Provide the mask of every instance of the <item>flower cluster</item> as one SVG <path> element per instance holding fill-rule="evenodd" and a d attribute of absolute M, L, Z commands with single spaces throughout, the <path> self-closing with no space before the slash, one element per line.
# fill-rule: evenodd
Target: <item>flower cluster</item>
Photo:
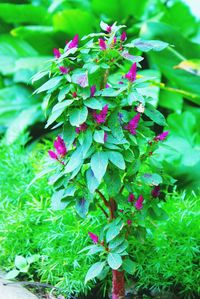
<path fill-rule="evenodd" d="M 64 141 L 59 135 L 56 140 L 54 142 L 54 147 L 56 151 L 57 152 L 50 150 L 48 152 L 50 157 L 55 160 L 59 161 L 60 163 L 64 164 L 62 160 L 61 162 L 62 157 L 63 159 L 67 153 L 67 149 Z"/>

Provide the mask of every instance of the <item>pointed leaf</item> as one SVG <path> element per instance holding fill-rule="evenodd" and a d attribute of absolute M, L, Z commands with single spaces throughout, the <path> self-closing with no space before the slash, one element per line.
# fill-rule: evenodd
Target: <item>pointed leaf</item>
<path fill-rule="evenodd" d="M 105 265 L 105 262 L 98 262 L 94 264 L 93 264 L 88 271 L 85 278 L 85 284 L 90 280 L 98 276 L 102 271 Z"/>
<path fill-rule="evenodd" d="M 109 253 L 108 256 L 107 260 L 110 267 L 115 270 L 119 269 L 119 268 L 122 264 L 122 259 L 120 255 L 116 253 Z"/>
<path fill-rule="evenodd" d="M 98 152 L 94 154 L 91 159 L 91 168 L 95 176 L 99 182 L 100 183 L 106 171 L 108 163 L 108 158 L 107 153 L 103 152 Z"/>
<path fill-rule="evenodd" d="M 115 151 L 112 151 L 108 152 L 108 157 L 111 162 L 116 166 L 121 169 L 124 170 L 126 166 L 124 160 L 124 159 L 121 153 Z"/>
<path fill-rule="evenodd" d="M 71 125 L 73 126 L 77 126 L 77 127 L 84 123 L 86 121 L 88 113 L 88 109 L 84 106 L 84 107 L 78 109 L 78 108 L 73 109 L 70 113 L 70 115 L 69 120 Z"/>

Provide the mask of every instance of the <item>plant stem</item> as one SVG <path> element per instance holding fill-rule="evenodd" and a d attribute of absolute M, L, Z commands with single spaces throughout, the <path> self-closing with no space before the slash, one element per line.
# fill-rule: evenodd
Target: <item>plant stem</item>
<path fill-rule="evenodd" d="M 124 277 L 124 273 L 122 270 L 121 272 L 117 270 L 112 270 L 112 299 L 124 299 L 125 297 L 125 290 Z"/>
<path fill-rule="evenodd" d="M 107 219 L 109 216 L 108 214 L 103 207 L 99 204 L 96 205 L 99 207 L 106 217 Z"/>

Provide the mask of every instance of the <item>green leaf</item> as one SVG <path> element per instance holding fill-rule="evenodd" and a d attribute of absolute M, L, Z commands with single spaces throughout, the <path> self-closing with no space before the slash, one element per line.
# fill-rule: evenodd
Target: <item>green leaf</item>
<path fill-rule="evenodd" d="M 136 269 L 136 263 L 135 263 L 131 260 L 128 258 L 127 258 L 123 260 L 123 264 L 122 266 L 125 271 L 129 274 L 133 275 L 135 273 Z"/>
<path fill-rule="evenodd" d="M 156 186 L 162 183 L 162 181 L 163 181 L 161 176 L 159 174 L 153 173 L 149 174 L 151 173 L 145 173 L 145 174 L 141 176 L 141 180 L 145 183 L 151 186 L 154 185 Z"/>
<path fill-rule="evenodd" d="M 118 111 L 113 112 L 110 116 L 108 121 L 108 125 L 111 130 L 112 134 L 117 140 L 117 141 L 121 141 L 123 139 L 124 135 L 123 130 L 120 124 L 118 115 Z"/>
<path fill-rule="evenodd" d="M 76 135 L 75 128 L 70 125 L 69 123 L 65 123 L 63 129 L 63 137 L 65 142 L 68 149 L 70 149 L 75 139 L 77 134 Z"/>
<path fill-rule="evenodd" d="M 77 108 L 73 109 L 70 113 L 69 120 L 71 125 L 73 126 L 77 126 L 77 127 L 84 123 L 86 121 L 88 114 L 88 109 L 85 107 L 83 107 L 79 109 Z"/>
<path fill-rule="evenodd" d="M 51 208 L 54 210 L 63 210 L 68 204 L 68 202 L 63 202 L 62 200 L 64 197 L 65 189 L 60 189 L 62 190 L 56 191 L 54 192 L 51 198 Z"/>
<path fill-rule="evenodd" d="M 107 260 L 110 267 L 115 270 L 119 269 L 119 268 L 122 264 L 122 259 L 120 255 L 116 253 L 109 253 L 108 256 Z"/>
<path fill-rule="evenodd" d="M 88 82 L 88 76 L 86 72 L 81 70 L 80 72 L 80 70 L 76 70 L 74 74 L 72 76 L 72 82 L 77 84 L 81 86 L 83 88 L 87 87 L 89 85 Z"/>
<path fill-rule="evenodd" d="M 58 95 L 58 102 L 64 101 L 62 100 L 65 98 L 66 94 L 68 94 L 70 90 L 71 86 L 70 88 L 70 85 L 61 89 Z"/>
<path fill-rule="evenodd" d="M 84 158 L 86 157 L 90 148 L 92 144 L 92 131 L 88 128 L 84 134 L 82 141 L 81 149 L 83 157 Z"/>
<path fill-rule="evenodd" d="M 99 183 L 100 183 L 106 171 L 108 163 L 108 158 L 107 153 L 103 152 L 97 152 L 92 156 L 90 164 L 91 164 L 91 168 L 94 174 L 94 175 L 97 179 Z"/>
<path fill-rule="evenodd" d="M 85 285 L 89 280 L 93 279 L 99 275 L 102 271 L 105 265 L 105 262 L 98 262 L 94 264 L 93 264 L 88 271 L 85 278 Z"/>
<path fill-rule="evenodd" d="M 77 212 L 81 218 L 85 218 L 88 212 L 89 208 L 89 200 L 88 200 L 84 198 L 80 198 L 82 199 L 77 199 L 76 202 L 75 208 Z"/>
<path fill-rule="evenodd" d="M 108 153 L 108 157 L 111 162 L 116 166 L 121 169 L 124 170 L 126 166 L 124 160 L 124 159 L 121 153 L 114 151 L 108 151 L 110 152 L 106 152 Z"/>
<path fill-rule="evenodd" d="M 28 264 L 27 263 L 26 259 L 22 256 L 16 256 L 15 259 L 15 264 L 16 268 L 20 270 L 27 267 Z"/>
<path fill-rule="evenodd" d="M 88 99 L 84 101 L 84 105 L 85 105 L 90 108 L 93 109 L 101 110 L 102 109 L 102 105 L 100 101 L 93 97 L 93 98 Z"/>
<path fill-rule="evenodd" d="M 121 237 L 117 237 L 110 241 L 109 244 L 109 248 L 112 249 L 116 248 L 117 247 L 123 243 L 125 239 L 123 238 L 125 237 L 119 236 Z"/>
<path fill-rule="evenodd" d="M 104 131 L 102 130 L 97 130 L 94 132 L 94 136 L 93 137 L 95 141 L 99 143 L 104 144 Z"/>
<path fill-rule="evenodd" d="M 106 184 L 107 191 L 110 197 L 112 197 L 118 195 L 119 191 L 121 187 L 121 179 L 119 173 L 115 170 L 108 168 L 108 169 L 104 177 L 104 180 Z"/>
<path fill-rule="evenodd" d="M 130 44 L 126 44 L 126 47 L 135 47 L 144 52 L 147 52 L 151 50 L 157 51 L 161 51 L 166 48 L 169 44 L 165 42 L 157 40 L 144 40 L 140 38 L 133 40 Z"/>
<path fill-rule="evenodd" d="M 124 252 L 127 248 L 128 247 L 128 243 L 126 239 L 124 242 L 114 249 L 112 251 L 113 253 L 117 253 L 120 254 L 124 253 Z"/>
<path fill-rule="evenodd" d="M 93 171 L 90 169 L 88 169 L 86 173 L 87 186 L 90 192 L 93 193 L 94 193 L 98 186 L 99 186 L 99 182 L 98 181 L 94 175 Z"/>
<path fill-rule="evenodd" d="M 40 93 L 48 90 L 52 90 L 54 88 L 58 86 L 63 77 L 62 76 L 59 76 L 52 78 L 46 82 L 33 93 Z"/>
<path fill-rule="evenodd" d="M 68 100 L 64 101 L 60 103 L 58 103 L 53 107 L 52 112 L 54 112 L 58 110 L 61 110 L 61 108 L 64 112 L 64 109 L 73 103 L 73 100 Z"/>
<path fill-rule="evenodd" d="M 45 126 L 45 128 L 47 128 L 59 118 L 62 114 L 65 108 L 63 108 L 58 110 L 57 110 L 51 113 L 50 117 L 49 117 Z"/>
<path fill-rule="evenodd" d="M 107 243 L 114 239 L 117 235 L 118 236 L 122 228 L 122 225 L 111 225 L 106 234 L 106 241 Z"/>
<path fill-rule="evenodd" d="M 157 206 L 152 206 L 154 207 L 150 207 L 148 210 L 148 214 L 152 219 L 157 220 L 167 220 L 169 217 L 167 213 L 162 209 Z"/>
<path fill-rule="evenodd" d="M 70 158 L 70 159 L 65 168 L 65 173 L 69 173 L 76 169 L 79 165 L 81 165 L 83 160 L 83 156 L 81 146 L 77 148 L 73 153 Z"/>
<path fill-rule="evenodd" d="M 20 272 L 19 270 L 15 269 L 12 270 L 7 273 L 6 272 L 5 279 L 6 279 L 10 280 L 16 278 Z"/>
<path fill-rule="evenodd" d="M 166 122 L 164 116 L 160 113 L 162 112 L 160 112 L 154 108 L 151 104 L 147 103 L 144 111 L 144 114 L 147 116 L 156 123 L 161 126 L 165 126 L 166 124 Z"/>
<path fill-rule="evenodd" d="M 91 247 L 88 253 L 86 254 L 88 255 L 92 255 L 97 253 L 100 252 L 104 251 L 104 248 L 101 246 L 97 245 L 93 245 L 92 249 Z"/>

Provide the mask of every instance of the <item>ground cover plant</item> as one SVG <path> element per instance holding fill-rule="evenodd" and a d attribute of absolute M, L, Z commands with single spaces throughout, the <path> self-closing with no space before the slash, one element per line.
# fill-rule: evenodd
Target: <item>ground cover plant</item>
<path fill-rule="evenodd" d="M 77 218 L 73 209 L 57 211 L 52 211 L 50 199 L 52 192 L 52 187 L 48 185 L 46 177 L 39 179 L 27 190 L 27 186 L 34 177 L 40 173 L 47 157 L 47 152 L 50 142 L 45 145 L 38 145 L 31 152 L 16 144 L 10 147 L 4 145 L 0 147 L 0 157 L 5 163 L 0 172 L 1 182 L 0 188 L 1 192 L 0 219 L 1 224 L 0 235 L 0 268 L 10 273 L 15 267 L 15 260 L 18 255 L 28 259 L 36 254 L 41 256 L 36 263 L 32 263 L 27 272 L 18 274 L 17 279 L 21 280 L 48 283 L 59 288 L 59 292 L 68 298 L 90 293 L 95 283 L 84 284 L 85 275 L 92 264 L 98 261 L 98 256 L 85 256 L 79 253 L 82 248 L 91 244 L 90 238 L 87 234 L 88 230 L 93 231 L 99 234 L 101 230 L 101 224 L 107 221 L 98 210 L 92 213 L 92 218 L 88 217 L 83 221 Z M 170 217 L 163 221 L 148 220 L 147 225 L 147 235 L 145 239 L 140 236 L 131 238 L 130 245 L 131 257 L 133 261 L 133 275 L 127 274 L 128 282 L 127 291 L 133 294 L 142 293 L 148 297 L 164 295 L 169 297 L 177 296 L 181 298 L 197 298 L 199 293 L 199 275 L 198 271 L 199 257 L 198 247 L 199 239 L 199 196 L 190 196 L 173 192 L 173 194 L 167 194 L 167 202 L 161 201 L 162 207 Z M 99 284 L 99 296 L 106 296 L 111 286 L 109 281 L 105 280 Z M 73 248 L 68 244 L 72 244 L 73 239 Z"/>
<path fill-rule="evenodd" d="M 134 49 L 142 47 L 144 51 L 154 50 L 159 52 L 170 45 L 166 43 L 154 40 L 148 41 L 137 39 L 126 44 L 127 36 L 123 26 L 119 26 L 115 23 L 111 25 L 101 22 L 100 27 L 105 32 L 97 33 L 92 33 L 82 38 L 81 43 L 77 34 L 72 40 L 67 42 L 64 49 L 54 48 L 54 59 L 50 68 L 34 76 L 34 82 L 47 76 L 51 77 L 37 89 L 36 93 L 46 92 L 44 105 L 49 116 L 46 127 L 50 126 L 56 122 L 56 127 L 61 128 L 62 138 L 59 134 L 54 143 L 55 150 L 49 150 L 49 155 L 52 161 L 50 172 L 54 167 L 54 174 L 50 179 L 54 184 L 55 189 L 52 199 L 52 206 L 56 209 L 62 209 L 68 206 L 75 206 L 78 215 L 84 218 L 90 210 L 98 207 L 108 219 L 108 224 L 102 226 L 102 231 L 99 236 L 92 232 L 88 232 L 90 237 L 94 244 L 85 248 L 92 255 L 98 253 L 100 260 L 91 266 L 86 275 L 85 282 L 100 276 L 106 276 L 110 267 L 112 271 L 112 299 L 125 298 L 124 271 L 131 274 L 133 270 L 133 262 L 129 257 L 129 234 L 145 236 L 146 232 L 146 218 L 166 219 L 167 215 L 160 205 L 159 198 L 161 191 L 164 193 L 173 180 L 163 172 L 162 165 L 156 161 L 153 156 L 160 142 L 164 141 L 168 135 L 168 131 L 157 134 L 153 130 L 154 124 L 162 126 L 166 124 L 164 116 L 151 104 L 152 99 L 150 84 L 152 77 L 137 74 L 137 68 L 144 57 L 134 55 Z"/>

